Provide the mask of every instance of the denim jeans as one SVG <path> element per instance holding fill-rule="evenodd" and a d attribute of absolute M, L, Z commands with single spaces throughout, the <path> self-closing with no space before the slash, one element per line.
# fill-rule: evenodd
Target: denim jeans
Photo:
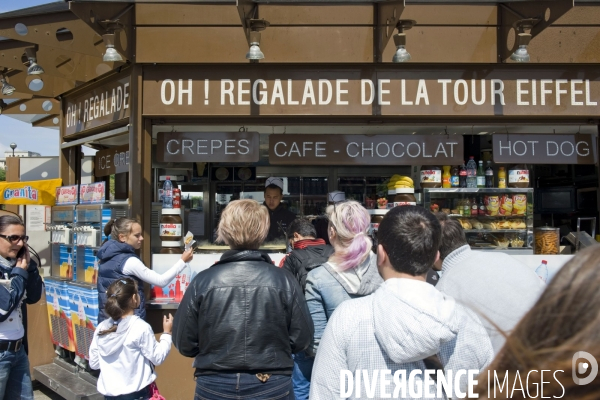
<path fill-rule="evenodd" d="M 0 399 L 11 399 L 32 400 L 34 399 L 28 359 L 23 346 L 17 352 L 9 351 L 0 352 Z"/>
<path fill-rule="evenodd" d="M 105 396 L 105 400 L 146 400 L 150 399 L 150 393 L 149 386 L 148 386 L 134 393 L 133 393 L 116 396 Z"/>
<path fill-rule="evenodd" d="M 294 393 L 296 400 L 308 400 L 309 396 L 311 375 L 314 361 L 314 357 L 307 356 L 305 352 L 303 351 L 293 355 L 294 361 L 294 367 L 292 375 L 292 378 Z"/>
<path fill-rule="evenodd" d="M 273 375 L 264 383 L 259 380 L 254 374 L 241 373 L 201 375 L 196 378 L 196 385 L 195 400 L 202 400 L 294 400 L 293 388 L 292 384 L 291 377 L 287 375 Z"/>

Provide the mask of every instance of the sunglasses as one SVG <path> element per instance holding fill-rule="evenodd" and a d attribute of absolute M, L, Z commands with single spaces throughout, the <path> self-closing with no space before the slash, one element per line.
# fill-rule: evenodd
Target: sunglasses
<path fill-rule="evenodd" d="M 0 234 L 0 238 L 1 237 L 5 239 L 11 243 L 14 244 L 18 243 L 21 239 L 23 242 L 27 242 L 29 238 L 27 235 L 19 236 L 21 235 L 4 235 Z"/>

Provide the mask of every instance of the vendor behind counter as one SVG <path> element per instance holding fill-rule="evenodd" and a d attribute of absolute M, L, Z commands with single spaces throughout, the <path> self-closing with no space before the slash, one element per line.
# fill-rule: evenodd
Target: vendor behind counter
<path fill-rule="evenodd" d="M 286 209 L 284 205 L 281 202 L 283 198 L 283 179 L 278 177 L 269 177 L 265 182 L 264 199 L 265 197 L 264 205 L 269 209 L 270 227 L 266 241 L 268 242 L 278 240 L 285 239 L 285 233 L 289 225 L 296 217 L 294 213 Z"/>

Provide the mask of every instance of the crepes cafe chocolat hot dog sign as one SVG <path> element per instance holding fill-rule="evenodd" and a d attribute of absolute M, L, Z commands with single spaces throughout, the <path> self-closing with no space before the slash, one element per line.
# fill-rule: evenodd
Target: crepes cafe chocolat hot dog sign
<path fill-rule="evenodd" d="M 550 135 L 532 134 L 528 135 L 514 134 L 494 134 L 492 139 L 493 147 L 493 158 L 495 163 L 532 164 L 595 164 L 597 157 L 597 149 L 595 137 L 588 134 L 556 134 Z"/>
<path fill-rule="evenodd" d="M 273 134 L 269 136 L 269 164 L 274 165 L 453 165 L 462 163 L 464 159 L 463 152 L 463 137 L 458 135 L 348 135 Z"/>

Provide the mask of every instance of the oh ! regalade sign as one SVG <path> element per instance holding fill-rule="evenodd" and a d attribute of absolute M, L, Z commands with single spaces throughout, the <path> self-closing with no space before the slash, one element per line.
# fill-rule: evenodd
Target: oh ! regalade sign
<path fill-rule="evenodd" d="M 553 116 L 597 116 L 600 112 L 600 76 L 590 67 L 539 68 L 535 69 L 512 65 L 504 66 L 427 67 L 362 65 L 342 67 L 284 67 L 267 65 L 225 66 L 217 67 L 148 67 L 144 69 L 143 108 L 144 115 L 252 115 L 311 115 L 330 116 L 339 115 L 356 116 L 367 115 L 396 116 Z"/>
<path fill-rule="evenodd" d="M 318 135 L 274 134 L 269 136 L 269 164 L 274 165 L 448 165 L 459 164 L 463 162 L 463 135 L 446 135 L 440 136 L 420 135 Z"/>

